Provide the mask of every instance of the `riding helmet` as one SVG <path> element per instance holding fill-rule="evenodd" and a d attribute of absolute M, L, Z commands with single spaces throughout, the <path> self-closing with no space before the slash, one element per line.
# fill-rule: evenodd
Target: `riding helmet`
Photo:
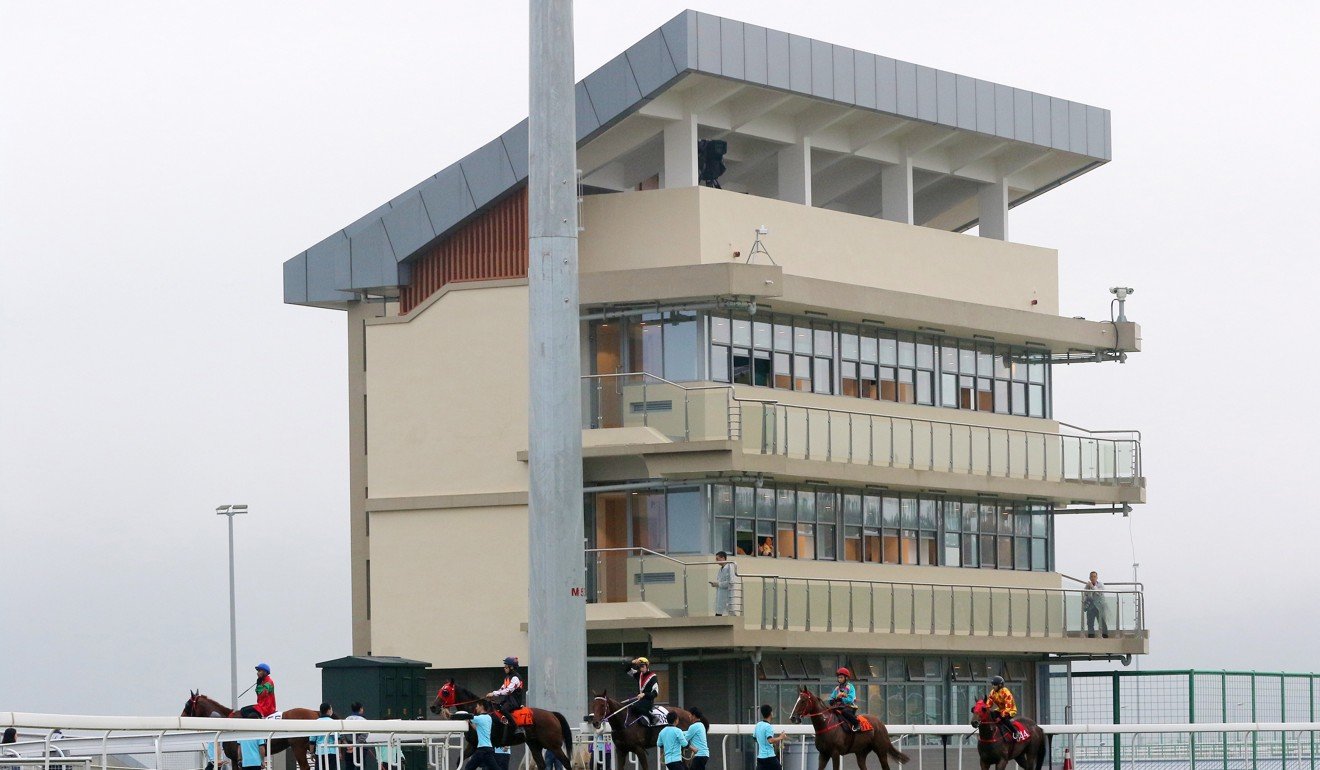
<path fill-rule="evenodd" d="M 990 681 L 991 685 L 1002 685 L 1006 682 L 1002 676 L 993 676 Z"/>
<path fill-rule="evenodd" d="M 256 669 L 264 671 L 266 674 L 270 674 L 271 669 L 267 663 L 262 662 L 257 664 Z"/>
<path fill-rule="evenodd" d="M 519 665 L 517 656 L 509 656 L 504 658 L 503 663 L 505 665 L 513 667 L 517 667 Z"/>
<path fill-rule="evenodd" d="M 851 679 L 852 675 L 851 671 L 845 667 L 841 667 L 836 671 L 836 675 L 841 675 Z"/>

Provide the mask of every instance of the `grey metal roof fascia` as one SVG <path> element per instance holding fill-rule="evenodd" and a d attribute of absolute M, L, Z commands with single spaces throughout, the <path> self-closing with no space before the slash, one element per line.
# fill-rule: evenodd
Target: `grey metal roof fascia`
<path fill-rule="evenodd" d="M 576 87 L 579 146 L 634 112 L 689 72 L 698 72 L 924 122 L 983 133 L 1078 154 L 1094 159 L 1082 172 L 1111 159 L 1109 111 L 926 67 L 687 9 L 583 79 Z M 286 301 L 339 302 L 357 292 L 403 278 L 385 262 L 405 263 L 439 238 L 521 186 L 526 180 L 527 125 L 525 121 L 331 237 L 348 237 L 352 261 L 348 284 L 330 288 L 311 274 L 328 268 L 304 253 L 286 262 Z M 1019 203 L 1078 175 L 1079 171 L 1023 198 Z M 300 283 L 294 260 L 306 259 L 306 273 Z M 312 285 L 318 286 L 318 297 L 312 298 Z"/>

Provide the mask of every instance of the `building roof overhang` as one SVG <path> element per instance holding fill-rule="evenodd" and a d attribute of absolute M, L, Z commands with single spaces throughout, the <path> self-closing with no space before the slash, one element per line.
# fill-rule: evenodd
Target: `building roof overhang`
<path fill-rule="evenodd" d="M 912 162 L 915 224 L 958 231 L 977 224 L 977 193 L 983 184 L 1003 181 L 1014 206 L 1110 160 L 1110 116 L 1107 110 L 694 11 L 684 11 L 579 82 L 575 88 L 579 163 L 587 191 L 627 189 L 655 175 L 663 164 L 663 127 L 680 118 L 695 116 L 700 136 L 728 141 L 724 187 L 753 194 L 775 195 L 778 151 L 805 139 L 810 143 L 814 205 L 870 216 L 878 214 L 879 170 L 894 163 Z M 526 119 L 478 149 L 284 263 L 285 302 L 334 308 L 365 295 L 392 296 L 409 281 L 411 259 L 526 183 L 528 137 Z"/>

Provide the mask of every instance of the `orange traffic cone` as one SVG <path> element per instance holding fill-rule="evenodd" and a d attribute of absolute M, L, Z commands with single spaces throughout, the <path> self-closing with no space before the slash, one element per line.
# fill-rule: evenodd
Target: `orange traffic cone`
<path fill-rule="evenodd" d="M 1065 748 L 1064 754 L 1063 765 L 1063 770 L 1073 770 L 1073 765 L 1070 754 L 1070 749 Z"/>

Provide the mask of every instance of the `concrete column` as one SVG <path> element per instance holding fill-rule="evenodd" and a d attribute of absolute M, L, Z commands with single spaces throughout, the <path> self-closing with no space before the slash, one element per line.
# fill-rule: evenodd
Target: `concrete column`
<path fill-rule="evenodd" d="M 910 224 L 914 224 L 913 185 L 913 166 L 910 158 L 905 157 L 896 164 L 884 167 L 881 172 L 881 219 Z"/>
<path fill-rule="evenodd" d="M 778 198 L 782 200 L 812 206 L 811 179 L 811 138 L 804 138 L 797 143 L 778 151 Z"/>
<path fill-rule="evenodd" d="M 979 236 L 1001 240 L 1008 240 L 1007 225 L 1007 216 L 1009 199 L 1007 183 L 1003 180 L 994 183 L 982 185 L 979 192 Z"/>
<path fill-rule="evenodd" d="M 696 115 L 686 114 L 681 120 L 668 122 L 663 131 L 664 165 L 661 183 L 664 188 L 690 187 L 698 185 L 697 170 L 697 146 L 698 136 Z"/>

